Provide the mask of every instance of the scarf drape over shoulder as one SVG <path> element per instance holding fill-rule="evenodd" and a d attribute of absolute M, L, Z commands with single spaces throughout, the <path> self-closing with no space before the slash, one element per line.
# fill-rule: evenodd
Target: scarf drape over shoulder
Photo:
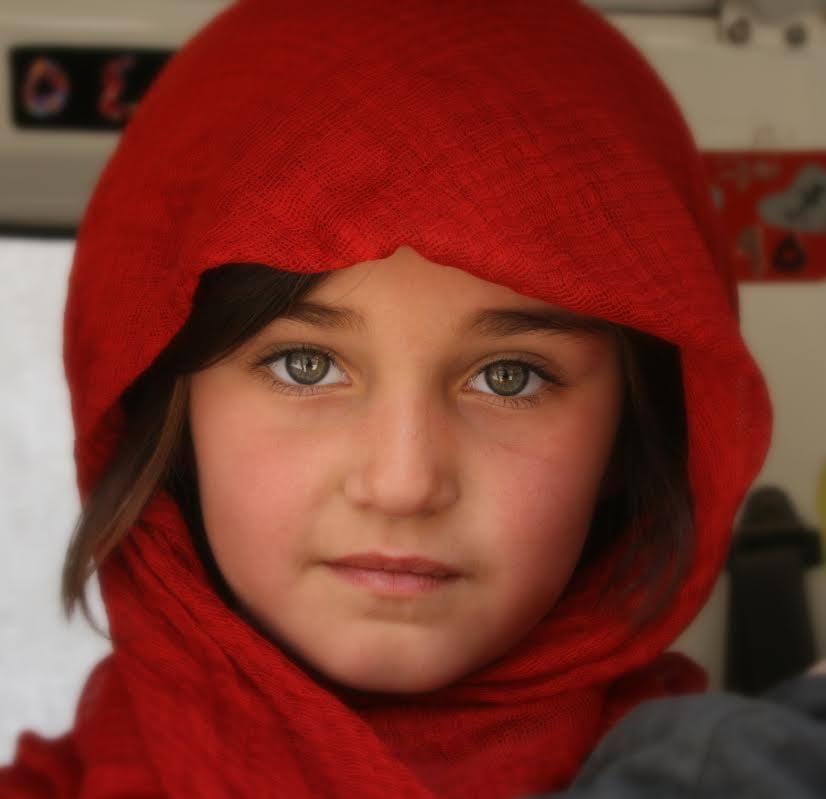
<path fill-rule="evenodd" d="M 330 797 L 344 799 L 467 797 L 503 799 L 565 787 L 609 724 L 643 698 L 701 688 L 700 671 L 679 655 L 661 655 L 703 606 L 724 561 L 734 514 L 765 456 L 771 430 L 766 386 L 740 336 L 735 285 L 717 230 L 702 164 L 689 131 L 670 94 L 639 53 L 597 13 L 571 0 L 355 0 L 351 2 L 240 0 L 216 16 L 170 60 L 141 103 L 100 178 L 78 230 L 65 322 L 65 357 L 76 431 L 76 457 L 80 490 L 86 497 L 110 456 L 123 422 L 118 398 L 185 323 L 201 273 L 224 263 L 258 263 L 294 272 L 320 272 L 389 256 L 401 245 L 516 292 L 661 337 L 679 346 L 683 370 L 697 542 L 678 597 L 641 631 L 612 603 L 595 606 L 602 564 L 584 573 L 551 614 L 505 657 L 458 682 L 426 696 L 350 703 L 322 686 L 227 608 L 213 590 L 172 500 L 159 495 L 101 569 L 100 577 L 114 648 L 86 682 L 73 729 L 57 741 L 24 734 L 13 764 L 0 772 L 2 797 Z"/>

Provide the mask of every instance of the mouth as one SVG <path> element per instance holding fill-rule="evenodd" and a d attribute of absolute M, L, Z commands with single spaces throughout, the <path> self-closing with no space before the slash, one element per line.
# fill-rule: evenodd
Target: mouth
<path fill-rule="evenodd" d="M 457 581 L 461 575 L 457 569 L 447 564 L 419 556 L 409 556 L 395 557 L 382 555 L 378 553 L 362 553 L 341 558 L 326 564 L 336 576 L 353 585 L 382 595 L 395 596 L 414 596 L 434 591 L 447 586 Z"/>
<path fill-rule="evenodd" d="M 458 576 L 460 570 L 439 561 L 417 555 L 392 556 L 374 552 L 365 552 L 346 556 L 332 561 L 332 565 L 367 570 L 419 575 L 440 578 L 454 576 Z"/>

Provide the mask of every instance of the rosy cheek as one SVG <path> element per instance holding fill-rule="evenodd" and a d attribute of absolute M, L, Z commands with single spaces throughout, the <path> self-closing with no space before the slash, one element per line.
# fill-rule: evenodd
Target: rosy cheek
<path fill-rule="evenodd" d="M 589 500 L 601 478 L 613 443 L 612 429 L 595 435 L 596 422 L 588 420 L 583 425 L 571 419 L 562 424 L 549 423 L 545 429 L 536 429 L 531 440 L 522 446 L 512 443 L 489 449 L 485 470 L 489 473 L 485 483 L 494 488 L 503 511 L 514 513 L 533 513 L 540 517 L 557 517 L 562 510 L 570 512 Z"/>
<path fill-rule="evenodd" d="M 535 575 L 537 579 L 549 581 L 548 589 L 557 580 L 566 581 L 587 535 L 598 488 L 613 440 L 613 424 L 601 431 L 586 417 L 568 416 L 564 424 L 550 425 L 540 434 L 535 433 L 528 446 L 519 447 L 515 445 L 491 447 L 478 467 L 478 483 L 487 487 L 487 496 L 484 500 L 489 516 L 489 529 L 495 538 L 490 543 L 502 559 L 509 562 L 512 574 Z"/>
<path fill-rule="evenodd" d="M 196 457 L 201 503 L 207 528 L 212 538 L 233 523 L 237 530 L 243 530 L 250 515 L 266 494 L 266 484 L 261 467 L 261 460 L 267 457 L 268 449 L 254 423 L 255 417 L 247 414 L 243 403 L 238 398 L 223 392 L 210 375 L 204 375 L 194 387 L 190 411 L 190 420 Z"/>
<path fill-rule="evenodd" d="M 493 495 L 489 503 L 497 518 L 492 520 L 492 529 L 499 530 L 508 542 L 519 541 L 524 547 L 523 551 L 565 546 L 568 541 L 578 542 L 582 527 L 590 519 L 591 505 L 590 480 L 580 473 L 579 480 L 569 472 L 570 464 L 557 464 L 556 468 L 546 461 L 543 469 L 524 470 L 513 469 L 499 474 L 499 479 L 491 479 L 488 485 L 493 487 Z"/>

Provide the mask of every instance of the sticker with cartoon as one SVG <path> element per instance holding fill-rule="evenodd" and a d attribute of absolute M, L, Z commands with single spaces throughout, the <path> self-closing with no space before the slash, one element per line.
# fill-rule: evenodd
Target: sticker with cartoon
<path fill-rule="evenodd" d="M 724 231 L 738 280 L 814 280 L 826 277 L 826 150 L 799 152 L 703 152 L 711 189 L 712 206 L 722 218 Z"/>

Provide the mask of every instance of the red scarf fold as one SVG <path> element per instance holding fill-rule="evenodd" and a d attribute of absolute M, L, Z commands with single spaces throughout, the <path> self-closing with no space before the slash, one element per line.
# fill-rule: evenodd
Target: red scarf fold
<path fill-rule="evenodd" d="M 75 421 L 79 486 L 85 497 L 101 472 L 121 430 L 120 396 L 184 324 L 200 274 L 219 264 L 255 262 L 297 272 L 317 272 L 386 257 L 406 243 L 435 263 L 449 264 L 523 294 L 651 333 L 679 346 L 682 358 L 697 542 L 691 566 L 673 604 L 638 631 L 617 605 L 595 603 L 610 564 L 610 553 L 577 579 L 551 613 L 505 656 L 442 690 L 416 697 L 365 694 L 338 688 L 304 668 L 228 609 L 213 590 L 174 502 L 159 494 L 104 565 L 99 576 L 115 651 L 89 676 L 72 730 L 56 741 L 23 735 L 13 765 L 0 771 L 0 796 L 15 797 L 364 797 L 507 799 L 565 787 L 606 728 L 642 699 L 702 689 L 701 670 L 679 655 L 662 654 L 702 607 L 723 564 L 735 511 L 768 450 L 771 417 L 765 384 L 738 331 L 736 295 L 697 149 L 673 100 L 643 58 L 597 13 L 572 0 L 463 3 L 401 0 L 390 9 L 380 0 L 283 2 L 242 0 L 217 16 L 176 54 L 146 95 L 102 174 L 79 229 L 66 312 L 66 364 Z"/>
<path fill-rule="evenodd" d="M 18 769 L 25 765 L 32 774 L 45 767 L 64 782 L 57 796 L 85 796 L 77 779 L 95 785 L 93 796 L 307 796 L 344 797 L 354 790 L 367 799 L 392 796 L 417 798 L 521 795 L 564 784 L 614 717 L 627 710 L 628 700 L 703 688 L 703 672 L 679 655 L 665 655 L 646 669 L 624 676 L 622 689 L 602 683 L 557 689 L 533 646 L 523 646 L 523 655 L 478 672 L 475 679 L 422 697 L 370 694 L 320 685 L 224 606 L 211 589 L 173 501 L 161 495 L 103 571 L 102 586 L 117 648 L 89 677 L 78 707 L 74 738 L 64 739 L 57 754 L 34 736 L 21 741 Z"/>

